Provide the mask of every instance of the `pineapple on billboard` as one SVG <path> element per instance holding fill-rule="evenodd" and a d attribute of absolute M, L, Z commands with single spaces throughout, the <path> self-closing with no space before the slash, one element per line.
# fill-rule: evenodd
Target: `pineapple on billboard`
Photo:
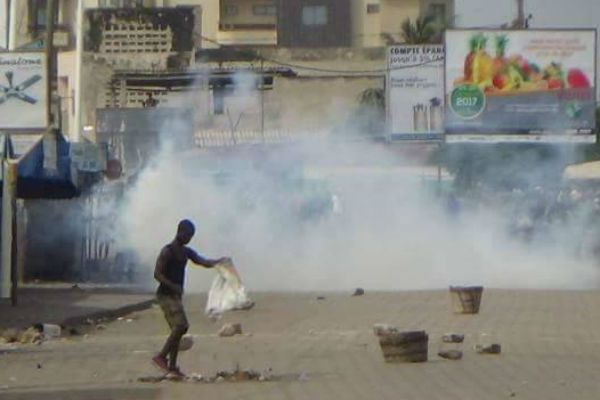
<path fill-rule="evenodd" d="M 596 83 L 596 30 L 531 30 L 513 31 L 491 30 L 447 30 L 445 37 L 446 46 L 445 95 L 447 104 L 445 122 L 447 135 L 472 133 L 481 134 L 585 134 L 589 136 L 595 127 Z"/>

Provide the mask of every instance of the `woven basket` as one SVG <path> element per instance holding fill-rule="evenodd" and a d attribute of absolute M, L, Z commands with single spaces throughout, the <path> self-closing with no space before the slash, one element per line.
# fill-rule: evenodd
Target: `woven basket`
<path fill-rule="evenodd" d="M 483 290 L 483 286 L 471 286 L 469 287 L 451 287 L 449 289 L 451 297 L 453 309 L 455 313 L 474 314 L 479 312 L 480 304 Z"/>
<path fill-rule="evenodd" d="M 384 358 L 386 362 L 423 362 L 427 361 L 428 355 L 428 336 L 425 331 L 413 331 L 411 332 L 398 332 L 390 333 L 385 335 L 379 336 L 379 342 Z"/>

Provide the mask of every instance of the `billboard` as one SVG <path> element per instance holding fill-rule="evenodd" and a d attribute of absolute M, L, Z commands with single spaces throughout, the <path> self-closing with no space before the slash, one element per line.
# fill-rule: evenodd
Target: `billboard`
<path fill-rule="evenodd" d="M 46 129 L 47 125 L 46 96 L 46 62 L 44 53 L 34 52 L 0 52 L 0 129 Z"/>
<path fill-rule="evenodd" d="M 446 53 L 445 73 L 446 123 L 447 140 L 451 140 L 453 134 L 466 134 L 533 135 L 542 140 L 544 135 L 553 134 L 585 135 L 592 139 L 591 131 L 595 128 L 596 85 L 596 30 L 527 30 L 513 31 L 491 30 L 448 30 L 445 35 Z"/>
<path fill-rule="evenodd" d="M 444 74 L 444 47 L 440 45 L 404 45 L 388 47 L 386 86 L 386 111 L 388 131 L 391 139 L 427 140 L 443 138 L 444 122 L 443 78 Z"/>

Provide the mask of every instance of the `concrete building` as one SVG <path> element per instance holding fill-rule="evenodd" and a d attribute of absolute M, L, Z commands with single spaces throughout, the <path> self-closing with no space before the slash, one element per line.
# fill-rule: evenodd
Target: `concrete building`
<path fill-rule="evenodd" d="M 177 105 L 182 95 L 166 90 L 153 91 L 151 86 L 134 89 L 116 86 L 112 75 L 120 71 L 156 71 L 210 68 L 224 64 L 215 62 L 199 65 L 205 59 L 198 54 L 215 49 L 253 49 L 273 57 L 273 62 L 265 61 L 265 68 L 275 68 L 281 62 L 297 66 L 295 84 L 287 78 L 276 78 L 273 93 L 279 92 L 279 84 L 286 80 L 286 93 L 296 96 L 294 87 L 299 87 L 292 110 L 281 109 L 279 115 L 292 115 L 302 98 L 309 104 L 319 99 L 312 111 L 327 110 L 322 102 L 335 104 L 336 112 L 324 111 L 329 115 L 339 114 L 340 104 L 355 102 L 358 91 L 371 86 L 382 86 L 382 72 L 357 74 L 352 71 L 382 70 L 384 63 L 383 47 L 390 41 L 401 42 L 400 27 L 403 20 L 433 13 L 441 20 L 452 21 L 454 0 L 62 0 L 56 1 L 55 34 L 54 38 L 57 55 L 57 100 L 60 105 L 62 130 L 72 140 L 77 141 L 83 133 L 95 125 L 96 109 L 104 107 L 141 107 L 150 90 L 161 106 Z M 45 29 L 45 0 L 0 0 L 0 8 L 8 18 L 3 43 L 10 48 L 42 48 Z M 186 15 L 176 27 L 151 23 L 152 17 L 141 22 L 132 20 L 126 11 L 139 9 Z M 331 100 L 308 92 L 302 87 L 313 87 L 305 79 L 336 81 L 339 89 L 331 91 Z M 256 59 L 236 63 L 226 59 L 224 66 L 231 68 L 257 67 Z M 187 20 L 191 23 L 187 46 L 181 46 L 181 31 Z M 348 82 L 357 78 L 361 83 L 356 86 Z M 223 119 L 223 115 L 217 114 L 213 120 Z M 88 43 L 77 39 L 88 37 Z M 316 119 L 329 120 L 324 115 Z M 225 104 L 234 100 L 229 96 Z"/>

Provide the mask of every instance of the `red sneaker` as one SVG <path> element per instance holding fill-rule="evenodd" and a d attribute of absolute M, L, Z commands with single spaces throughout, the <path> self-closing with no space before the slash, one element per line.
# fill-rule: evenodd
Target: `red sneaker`
<path fill-rule="evenodd" d="M 159 354 L 152 358 L 154 365 L 161 369 L 164 372 L 170 372 L 168 366 L 166 357 L 164 357 Z"/>
<path fill-rule="evenodd" d="M 167 378 L 179 380 L 183 379 L 187 376 L 177 367 L 175 368 L 170 369 L 167 375 Z"/>

